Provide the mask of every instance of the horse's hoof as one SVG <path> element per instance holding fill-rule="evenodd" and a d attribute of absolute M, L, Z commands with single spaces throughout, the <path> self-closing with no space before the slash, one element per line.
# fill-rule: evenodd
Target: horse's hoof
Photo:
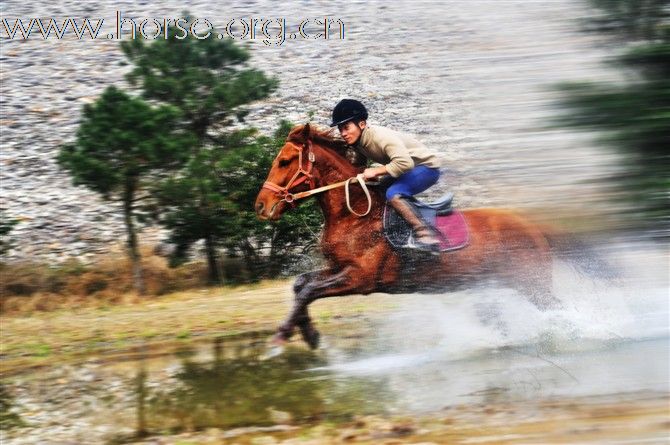
<path fill-rule="evenodd" d="M 272 347 L 284 347 L 288 344 L 289 340 L 285 336 L 285 335 L 281 333 L 277 333 L 271 338 L 270 342 L 269 342 Z"/>
<path fill-rule="evenodd" d="M 260 356 L 263 361 L 264 360 L 271 359 L 279 356 L 283 354 L 289 341 L 281 332 L 277 332 L 273 337 L 268 340 L 267 345 L 266 352 Z"/>
<path fill-rule="evenodd" d="M 283 354 L 286 348 L 283 346 L 271 346 L 266 352 L 266 353 L 261 356 L 261 359 L 264 360 L 271 359 L 279 356 Z"/>
<path fill-rule="evenodd" d="M 299 326 L 303 340 L 307 343 L 310 349 L 314 350 L 318 348 L 320 341 L 320 333 L 315 329 L 311 323 Z"/>

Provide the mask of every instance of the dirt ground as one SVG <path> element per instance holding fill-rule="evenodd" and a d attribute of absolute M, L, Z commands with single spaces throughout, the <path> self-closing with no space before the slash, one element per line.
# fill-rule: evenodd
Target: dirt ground
<path fill-rule="evenodd" d="M 292 301 L 291 280 L 277 280 L 259 284 L 234 287 L 215 287 L 143 299 L 132 298 L 133 303 L 34 313 L 17 316 L 1 316 L 0 377 L 56 363 L 76 362 L 78 358 L 100 355 L 109 360 L 132 353 L 139 347 L 157 350 L 163 347 L 220 337 L 234 338 L 240 336 L 271 334 L 288 312 Z M 312 316 L 322 329 L 338 329 L 354 320 L 359 321 L 366 316 L 391 308 L 396 304 L 391 296 L 384 294 L 374 294 L 363 297 L 350 296 L 320 301 L 313 305 Z"/>

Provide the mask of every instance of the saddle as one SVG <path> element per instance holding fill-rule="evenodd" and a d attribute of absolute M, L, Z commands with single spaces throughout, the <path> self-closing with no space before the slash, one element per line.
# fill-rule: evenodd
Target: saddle
<path fill-rule="evenodd" d="M 440 251 L 448 251 L 460 249 L 466 246 L 469 238 L 467 224 L 461 212 L 452 208 L 453 193 L 448 193 L 438 200 L 430 203 L 424 202 L 412 197 L 408 199 L 414 207 L 421 215 L 423 220 L 434 228 L 440 240 Z M 413 232 L 411 226 L 394 210 L 390 204 L 386 203 L 384 210 L 383 219 L 384 234 L 391 245 L 398 249 L 410 247 L 413 242 Z"/>

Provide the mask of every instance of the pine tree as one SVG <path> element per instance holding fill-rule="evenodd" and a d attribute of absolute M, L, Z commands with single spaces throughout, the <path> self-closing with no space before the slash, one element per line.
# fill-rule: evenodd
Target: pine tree
<path fill-rule="evenodd" d="M 180 111 L 172 106 L 153 107 L 142 99 L 130 96 L 112 85 L 93 103 L 84 106 L 81 123 L 76 134 L 76 142 L 63 145 L 58 156 L 58 163 L 71 173 L 75 185 L 83 185 L 101 194 L 104 199 L 119 202 L 122 206 L 127 236 L 127 246 L 133 269 L 134 285 L 139 294 L 145 293 L 135 224 L 138 202 L 147 197 L 141 193 L 146 188 L 142 181 L 162 172 L 180 167 L 189 153 L 183 149 L 192 143 L 192 137 L 186 132 L 176 130 Z"/>
<path fill-rule="evenodd" d="M 4 255 L 6 253 L 12 248 L 12 244 L 9 238 L 9 235 L 13 228 L 18 222 L 18 220 L 11 218 L 7 215 L 5 211 L 0 209 L 0 255 Z"/>
<path fill-rule="evenodd" d="M 198 39 L 191 35 L 183 39 L 178 39 L 179 31 L 171 28 L 167 38 L 147 44 L 140 39 L 123 42 L 122 49 L 134 66 L 127 77 L 131 84 L 140 88 L 144 98 L 172 105 L 180 110 L 182 127 L 195 135 L 190 147 L 191 157 L 184 171 L 162 184 L 161 202 L 168 207 L 170 215 L 160 219 L 173 232 L 172 239 L 182 251 L 195 240 L 204 239 L 211 283 L 221 281 L 216 250 L 225 240 L 226 232 L 222 229 L 233 216 L 230 199 L 223 195 L 219 178 L 214 176 L 215 166 L 227 152 L 246 149 L 251 133 L 246 130 L 231 130 L 232 126 L 243 123 L 249 103 L 266 97 L 277 89 L 278 81 L 249 66 L 250 51 L 229 39 L 218 39 L 215 31 L 206 39 Z M 240 176 L 237 181 L 259 181 L 256 177 Z"/>
<path fill-rule="evenodd" d="M 627 168 L 626 174 L 616 178 L 618 186 L 639 210 L 638 215 L 654 229 L 660 229 L 661 234 L 670 235 L 670 206 L 668 200 L 670 188 L 670 28 L 667 23 L 670 16 L 670 3 L 666 0 L 591 0 L 592 4 L 605 13 L 591 22 L 593 30 L 609 33 L 626 47 L 613 62 L 629 74 L 629 81 L 619 85 L 600 83 L 574 83 L 561 85 L 565 94 L 564 103 L 570 110 L 558 119 L 559 124 L 605 132 L 602 140 L 606 146 L 616 149 L 624 156 Z"/>
<path fill-rule="evenodd" d="M 284 143 L 292 125 L 283 120 L 272 137 L 258 136 L 253 128 L 230 132 L 220 146 L 200 152 L 191 158 L 179 177 L 168 178 L 159 184 L 154 193 L 162 210 L 160 216 L 162 224 L 171 229 L 171 242 L 177 246 L 174 261 L 179 262 L 192 244 L 201 239 L 211 239 L 226 249 L 229 255 L 242 256 L 253 280 L 261 276 L 276 276 L 291 259 L 301 257 L 295 253 L 308 251 L 315 244 L 322 221 L 321 215 L 313 202 L 305 202 L 274 223 L 259 220 L 255 215 L 254 204 L 255 198 L 277 152 Z M 211 281 L 215 282 L 221 278 L 216 261 L 207 253 Z M 259 252 L 267 249 L 267 255 L 263 256 Z"/>

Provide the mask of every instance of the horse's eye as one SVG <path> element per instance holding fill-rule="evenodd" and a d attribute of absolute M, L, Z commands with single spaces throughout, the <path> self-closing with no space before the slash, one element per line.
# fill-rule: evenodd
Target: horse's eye
<path fill-rule="evenodd" d="M 290 164 L 291 161 L 287 159 L 283 159 L 279 161 L 279 167 L 284 167 Z"/>

